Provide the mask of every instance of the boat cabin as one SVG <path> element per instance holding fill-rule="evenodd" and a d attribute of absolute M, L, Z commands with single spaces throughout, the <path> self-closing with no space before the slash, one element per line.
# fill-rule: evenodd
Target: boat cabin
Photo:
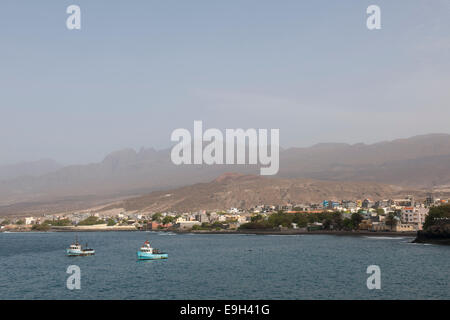
<path fill-rule="evenodd" d="M 144 246 L 140 249 L 141 252 L 150 253 L 150 254 L 153 253 L 153 248 Z"/>

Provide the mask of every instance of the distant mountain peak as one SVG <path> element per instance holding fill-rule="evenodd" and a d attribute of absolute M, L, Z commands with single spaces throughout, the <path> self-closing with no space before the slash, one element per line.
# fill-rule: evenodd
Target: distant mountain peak
<path fill-rule="evenodd" d="M 116 151 L 115 151 L 107 155 L 102 162 L 102 163 L 107 164 L 111 164 L 115 166 L 132 162 L 136 161 L 137 156 L 137 152 L 134 149 L 130 148 L 126 148 L 128 149 L 124 149 Z"/>

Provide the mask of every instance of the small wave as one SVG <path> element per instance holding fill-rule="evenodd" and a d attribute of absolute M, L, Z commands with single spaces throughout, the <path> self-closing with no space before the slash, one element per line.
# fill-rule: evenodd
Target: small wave
<path fill-rule="evenodd" d="M 176 235 L 176 234 L 172 232 L 158 231 L 143 231 L 147 233 L 152 233 L 158 235 Z"/>
<path fill-rule="evenodd" d="M 305 235 L 302 234 L 269 234 L 265 236 L 280 237 L 301 237 Z"/>
<path fill-rule="evenodd" d="M 176 235 L 176 233 L 170 232 L 158 232 L 158 235 L 161 235 L 172 236 Z"/>
<path fill-rule="evenodd" d="M 33 232 L 29 231 L 25 232 L 22 232 L 18 231 L 20 232 L 10 231 L 5 231 L 0 233 L 7 234 L 29 234 L 34 233 L 32 234 L 39 233 L 43 233 L 41 232 Z"/>
<path fill-rule="evenodd" d="M 434 244 L 426 243 L 420 243 L 408 242 L 404 242 L 407 244 L 411 245 L 426 246 L 431 246 Z"/>
<path fill-rule="evenodd" d="M 364 237 L 368 239 L 383 240 L 397 240 L 408 239 L 405 237 L 396 237 L 380 236 L 366 236 Z"/>

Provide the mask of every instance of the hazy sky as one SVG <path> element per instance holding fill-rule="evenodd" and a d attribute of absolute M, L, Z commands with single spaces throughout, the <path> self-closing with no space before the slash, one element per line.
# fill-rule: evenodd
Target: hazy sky
<path fill-rule="evenodd" d="M 203 120 L 205 128 L 279 128 L 282 147 L 306 146 L 320 142 L 372 142 L 434 132 L 450 133 L 450 0 L 361 1 L 276 0 L 188 0 L 141 1 L 61 0 L 45 1 L 1 0 L 0 5 L 0 164 L 39 159 L 49 157 L 66 164 L 98 161 L 111 151 L 127 147 L 148 147 L 165 148 L 171 145 L 170 134 L 176 128 L 192 129 L 194 120 Z M 72 4 L 80 5 L 82 14 L 82 30 L 69 31 L 66 27 L 66 7 Z M 382 30 L 369 31 L 366 26 L 366 7 L 374 3 L 381 7 Z"/>

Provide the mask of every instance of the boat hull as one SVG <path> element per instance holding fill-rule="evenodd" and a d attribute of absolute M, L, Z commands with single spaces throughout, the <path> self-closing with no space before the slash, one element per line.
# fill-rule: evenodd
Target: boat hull
<path fill-rule="evenodd" d="M 73 257 L 76 256 L 90 256 L 95 255 L 95 250 L 88 250 L 84 251 L 74 250 L 68 250 L 70 249 L 66 250 L 67 256 Z"/>
<path fill-rule="evenodd" d="M 154 253 L 149 253 L 138 251 L 137 254 L 138 259 L 141 260 L 153 260 L 164 259 L 168 259 L 168 254 L 164 253 L 152 254 Z"/>

